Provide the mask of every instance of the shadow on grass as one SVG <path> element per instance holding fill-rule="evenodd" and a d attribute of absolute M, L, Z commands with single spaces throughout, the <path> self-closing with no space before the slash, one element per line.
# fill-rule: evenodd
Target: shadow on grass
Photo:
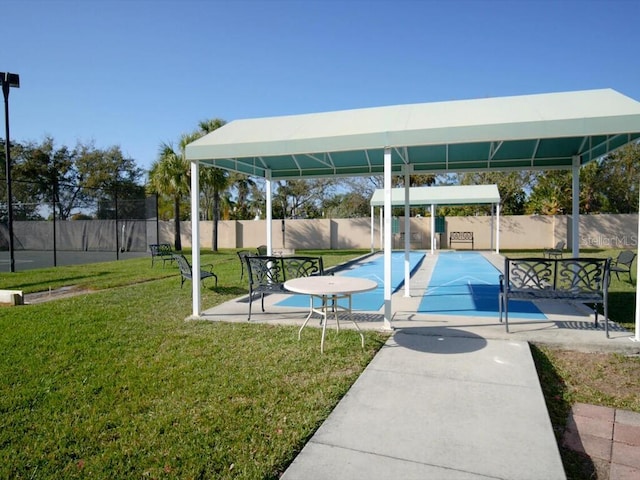
<path fill-rule="evenodd" d="M 42 286 L 44 291 L 49 284 L 72 284 L 77 281 L 87 280 L 88 276 L 86 275 L 75 275 L 77 276 L 57 277 L 46 280 L 39 280 L 32 282 L 23 282 L 18 279 L 19 284 L 11 284 L 1 287 L 7 289 L 25 289 L 34 286 Z M 92 274 L 92 278 L 103 277 L 112 272 L 100 272 L 98 273 Z"/>
<path fill-rule="evenodd" d="M 634 327 L 635 313 L 635 292 L 631 291 L 629 292 L 609 292 L 608 304 L 609 310 L 609 316 L 612 320 L 633 332 Z"/>
<path fill-rule="evenodd" d="M 559 449 L 566 475 L 568 480 L 598 479 L 596 467 L 590 457 L 581 454 L 564 447 L 562 443 L 568 417 L 571 410 L 571 403 L 565 399 L 567 388 L 564 380 L 549 357 L 538 347 L 531 345 L 531 350 L 553 429 Z"/>
<path fill-rule="evenodd" d="M 207 289 L 214 292 L 219 294 L 226 295 L 242 296 L 248 294 L 248 290 L 249 289 L 235 286 L 224 287 L 226 286 L 220 286 L 216 287 L 211 287 Z"/>

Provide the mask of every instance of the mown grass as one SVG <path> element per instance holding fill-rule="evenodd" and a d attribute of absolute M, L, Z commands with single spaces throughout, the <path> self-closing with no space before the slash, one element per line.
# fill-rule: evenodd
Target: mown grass
<path fill-rule="evenodd" d="M 60 281 L 49 272 L 25 272 L 21 276 L 35 291 L 39 274 L 43 274 L 45 288 L 70 284 L 101 290 L 96 293 L 21 307 L 0 309 L 0 348 L 3 353 L 0 363 L 0 478 L 277 478 L 347 390 L 383 343 L 384 336 L 366 331 L 366 350 L 361 350 L 356 332 L 345 331 L 333 338 L 324 355 L 318 354 L 319 330 L 297 340 L 296 328 L 197 321 L 184 322 L 191 308 L 191 289 L 180 287 L 175 268 L 150 267 L 148 259 L 75 267 L 58 267 Z M 235 251 L 209 255 L 202 261 L 213 261 L 220 279 L 220 288 L 204 288 L 203 303 L 209 306 L 245 291 Z M 3 288 L 17 288 L 20 284 L 8 274 L 2 276 Z M 351 255 L 325 255 L 328 265 Z"/>

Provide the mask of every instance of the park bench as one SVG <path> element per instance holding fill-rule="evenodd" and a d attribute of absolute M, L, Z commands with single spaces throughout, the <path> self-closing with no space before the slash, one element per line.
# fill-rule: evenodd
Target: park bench
<path fill-rule="evenodd" d="M 606 338 L 609 338 L 608 325 L 608 293 L 610 258 L 505 258 L 504 272 L 499 276 L 499 308 L 500 322 L 502 322 L 502 314 L 504 309 L 505 327 L 509 333 L 508 316 L 509 300 L 520 300 L 533 301 L 540 300 L 572 302 L 587 304 L 603 305 Z M 595 307 L 595 327 L 598 328 L 598 311 Z"/>
<path fill-rule="evenodd" d="M 150 244 L 149 247 L 151 253 L 152 263 L 152 268 L 155 260 L 162 260 L 164 268 L 164 264 L 168 261 L 171 262 L 175 261 L 172 249 L 170 244 L 166 243 L 162 243 L 158 244 Z"/>
<path fill-rule="evenodd" d="M 174 258 L 178 265 L 180 271 L 181 277 L 181 288 L 186 280 L 193 280 L 193 270 L 191 265 L 183 254 L 173 254 Z M 218 280 L 217 276 L 213 271 L 213 264 L 202 265 L 202 267 L 200 271 L 199 280 L 204 282 L 204 279 L 214 277 L 215 279 L 215 286 L 217 287 Z"/>
<path fill-rule="evenodd" d="M 474 236 L 473 232 L 451 232 L 449 238 L 449 247 L 452 247 L 452 243 L 458 243 L 471 244 L 471 249 L 474 250 Z"/>
<path fill-rule="evenodd" d="M 264 295 L 272 293 L 294 293 L 285 289 L 284 282 L 291 279 L 316 275 L 324 275 L 324 269 L 322 257 L 302 256 L 272 256 L 256 255 L 244 257 L 247 267 L 249 282 L 249 309 L 248 322 L 251 317 L 251 310 L 254 294 L 261 293 L 261 306 L 264 313 Z"/>

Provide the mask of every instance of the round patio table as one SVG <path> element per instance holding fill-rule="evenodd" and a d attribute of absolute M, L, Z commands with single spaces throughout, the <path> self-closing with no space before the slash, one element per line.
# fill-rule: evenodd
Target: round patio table
<path fill-rule="evenodd" d="M 337 331 L 340 329 L 338 315 L 338 311 L 342 310 L 348 313 L 351 320 L 360 334 L 362 346 L 364 349 L 364 337 L 357 323 L 352 316 L 352 295 L 376 289 L 377 282 L 367 279 L 342 276 L 310 276 L 289 280 L 284 283 L 284 287 L 288 290 L 295 293 L 306 294 L 310 295 L 310 308 L 309 313 L 299 331 L 298 338 L 300 339 L 301 333 L 314 312 L 322 316 L 321 354 L 323 352 L 328 313 L 333 312 L 335 316 Z M 348 307 L 341 306 L 337 304 L 340 299 L 348 299 Z M 319 307 L 314 307 L 314 298 L 319 298 L 321 302 Z"/>

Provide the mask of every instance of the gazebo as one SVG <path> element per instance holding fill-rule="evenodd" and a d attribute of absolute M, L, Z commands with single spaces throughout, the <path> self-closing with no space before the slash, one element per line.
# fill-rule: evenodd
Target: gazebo
<path fill-rule="evenodd" d="M 391 329 L 391 233 L 392 175 L 403 175 L 407 186 L 410 174 L 503 170 L 570 169 L 573 174 L 572 252 L 577 257 L 579 244 L 578 204 L 580 167 L 640 138 L 640 103 L 612 89 L 579 91 L 391 106 L 289 116 L 236 120 L 187 145 L 186 156 L 191 164 L 191 193 L 193 240 L 193 268 L 200 269 L 199 224 L 199 167 L 213 166 L 266 179 L 267 199 L 267 219 L 271 220 L 271 201 L 272 181 L 299 178 L 384 175 L 384 318 L 385 328 Z M 193 282 L 193 317 L 201 315 L 200 282 Z M 640 341 L 640 299 L 636 296 L 636 340 Z M 267 220 L 267 246 L 271 248 L 271 222 Z M 409 216 L 409 203 L 405 202 L 405 217 Z"/>
<path fill-rule="evenodd" d="M 430 206 L 431 218 L 431 252 L 434 253 L 435 237 L 435 207 L 441 205 L 466 205 L 487 204 L 491 205 L 492 224 L 495 228 L 495 237 L 492 236 L 492 248 L 496 248 L 494 252 L 499 253 L 499 230 L 500 196 L 497 185 L 459 185 L 451 186 L 447 185 L 415 187 L 409 187 L 409 206 Z M 371 209 L 371 228 L 373 237 L 374 207 L 384 207 L 384 189 L 375 189 L 370 201 Z M 391 206 L 403 206 L 407 202 L 405 198 L 406 188 L 394 188 L 392 191 Z M 410 224 L 405 222 L 405 231 L 409 231 Z M 493 221 L 494 212 L 497 222 Z"/>

